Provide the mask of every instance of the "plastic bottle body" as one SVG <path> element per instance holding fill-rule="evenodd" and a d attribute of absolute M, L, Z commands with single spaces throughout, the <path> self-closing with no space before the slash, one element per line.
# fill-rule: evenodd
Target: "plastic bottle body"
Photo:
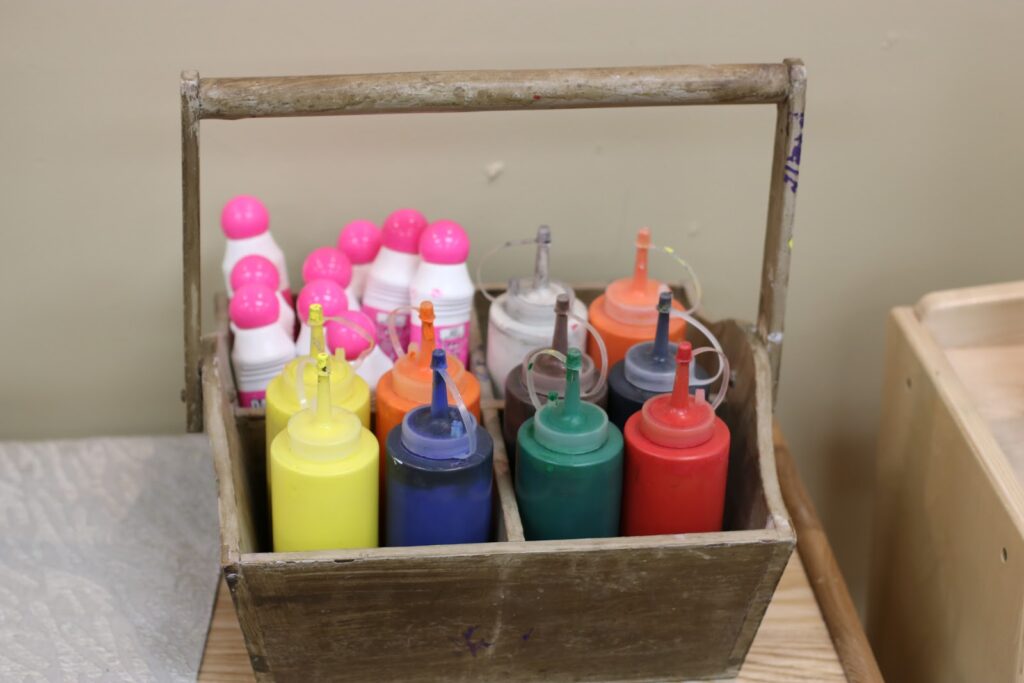
<path fill-rule="evenodd" d="M 648 341 L 654 338 L 657 324 L 656 314 L 652 308 L 653 317 L 649 324 L 627 324 L 613 318 L 606 312 L 604 304 L 606 296 L 603 294 L 592 302 L 589 308 L 589 322 L 601 333 L 606 345 L 609 365 L 613 365 L 624 359 L 627 351 L 635 344 Z M 673 342 L 683 341 L 685 335 L 685 321 L 674 316 L 669 323 L 669 339 Z M 599 364 L 600 359 L 596 343 L 592 338 L 587 343 L 587 353 Z M 679 310 L 684 310 L 678 302 L 673 302 L 673 307 Z"/>
<path fill-rule="evenodd" d="M 503 413 L 503 435 L 509 452 L 514 454 L 517 435 L 521 426 L 536 413 L 523 378 L 521 363 L 509 373 L 505 383 L 505 409 Z M 597 394 L 583 399 L 604 409 L 608 405 L 608 385 L 606 384 Z M 593 373 L 587 381 L 581 382 L 583 392 L 590 391 L 597 380 L 597 374 Z M 540 399 L 542 406 L 547 403 L 546 397 Z M 513 457 L 510 466 L 514 472 L 515 465 Z M 565 393 L 563 388 L 560 393 Z"/>
<path fill-rule="evenodd" d="M 390 312 L 396 308 L 410 305 L 410 285 L 418 267 L 420 260 L 418 255 L 396 251 L 384 246 L 380 250 L 367 279 L 365 290 L 361 299 L 363 312 L 369 316 L 376 326 L 376 337 L 384 353 L 393 360 L 397 358 L 397 352 L 391 348 L 391 342 L 387 327 L 387 319 Z M 396 330 L 403 349 L 408 347 L 410 332 L 410 321 L 408 315 L 396 316 Z"/>
<path fill-rule="evenodd" d="M 623 437 L 614 425 L 608 425 L 607 441 L 595 450 L 580 454 L 569 454 L 553 451 L 540 444 L 534 436 L 533 424 L 535 418 L 530 418 L 520 428 L 517 439 L 515 489 L 526 538 L 532 540 L 613 537 L 619 534 L 623 457 Z"/>
<path fill-rule="evenodd" d="M 369 263 L 352 264 L 352 278 L 346 291 L 350 298 L 350 307 L 355 308 L 360 304 L 364 295 L 367 280 L 373 264 Z"/>
<path fill-rule="evenodd" d="M 301 409 L 294 385 L 285 381 L 286 373 L 295 373 L 297 364 L 302 359 L 297 359 L 286 366 L 269 384 L 266 389 L 266 443 L 270 445 L 287 426 L 289 419 Z M 332 403 L 335 407 L 344 409 L 356 415 L 364 427 L 370 429 L 370 391 L 368 385 L 361 377 L 353 376 L 350 370 L 346 373 L 336 372 L 331 374 Z M 312 401 L 316 394 L 316 378 L 311 367 L 306 367 L 304 375 L 306 401 Z M 344 363 L 337 359 L 334 363 Z"/>
<path fill-rule="evenodd" d="M 453 264 L 438 264 L 422 261 L 410 286 L 410 300 L 414 306 L 425 300 L 431 301 L 436 315 L 434 326 L 437 345 L 460 360 L 464 365 L 468 365 L 470 320 L 475 288 L 465 263 Z M 418 316 L 415 312 L 411 320 L 410 341 L 417 342 L 421 341 L 422 331 Z"/>
<path fill-rule="evenodd" d="M 636 413 L 627 421 L 625 431 L 626 449 L 622 520 L 622 533 L 628 536 L 712 532 L 722 529 L 729 454 L 730 437 L 728 429 L 722 420 L 716 417 L 711 438 L 705 442 L 688 448 L 670 448 L 656 444 L 644 435 L 641 426 L 642 414 Z"/>
<path fill-rule="evenodd" d="M 402 426 L 391 429 L 386 441 L 387 503 L 385 540 L 387 546 L 410 546 L 444 544 L 478 543 L 490 540 L 491 533 L 493 482 L 493 442 L 485 429 L 476 425 L 476 450 L 466 458 L 436 460 L 412 453 L 401 442 Z"/>
<path fill-rule="evenodd" d="M 376 440 L 368 430 L 362 429 L 357 449 L 343 457 L 326 461 L 309 460 L 298 456 L 291 450 L 288 432 L 280 433 L 270 444 L 270 488 L 274 552 L 279 552 L 374 547 L 378 546 L 378 496 L 379 448 Z"/>
<path fill-rule="evenodd" d="M 280 279 L 280 288 L 284 293 L 285 299 L 290 299 L 291 293 L 286 261 L 284 254 L 272 236 L 269 230 L 252 237 L 237 239 L 227 239 L 224 258 L 222 262 L 222 270 L 229 298 L 233 295 L 233 289 L 230 282 L 231 271 L 240 259 L 251 254 L 256 254 L 264 257 L 271 261 L 277 269 Z"/>
<path fill-rule="evenodd" d="M 487 343 L 487 368 L 499 398 L 504 397 L 506 377 L 513 368 L 523 362 L 527 353 L 550 342 L 555 324 L 554 314 L 540 323 L 530 324 L 514 318 L 508 311 L 508 293 L 504 293 L 495 299 L 489 309 Z M 568 324 L 568 345 L 583 348 L 587 338 L 587 328 L 577 320 L 570 318 Z M 587 319 L 587 308 L 578 300 L 573 300 L 571 311 L 572 315 Z M 548 306 L 554 306 L 553 296 Z"/>
<path fill-rule="evenodd" d="M 295 356 L 293 344 L 280 325 L 276 323 L 264 327 L 249 329 L 240 329 L 233 325 L 234 341 L 231 356 L 234 373 L 239 396 L 239 405 L 243 407 L 258 407 L 264 405 L 267 388 L 272 381 Z"/>

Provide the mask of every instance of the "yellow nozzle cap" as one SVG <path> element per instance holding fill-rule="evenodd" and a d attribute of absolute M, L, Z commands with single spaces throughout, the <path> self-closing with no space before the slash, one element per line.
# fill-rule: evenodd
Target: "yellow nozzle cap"
<path fill-rule="evenodd" d="M 317 397 L 316 406 L 299 412 L 290 419 L 287 428 L 292 452 L 298 456 L 316 460 L 333 460 L 345 457 L 355 452 L 359 444 L 363 424 L 354 413 L 333 406 L 331 400 L 331 357 L 322 351 L 316 358 Z"/>

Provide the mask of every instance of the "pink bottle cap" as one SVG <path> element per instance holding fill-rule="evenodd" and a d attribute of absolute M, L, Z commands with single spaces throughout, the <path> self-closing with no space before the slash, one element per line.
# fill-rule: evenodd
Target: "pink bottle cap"
<path fill-rule="evenodd" d="M 394 251 L 412 254 L 418 253 L 419 239 L 422 232 L 427 226 L 427 220 L 421 213 L 413 209 L 400 209 L 391 213 L 385 220 L 382 227 L 382 237 L 383 245 Z"/>
<path fill-rule="evenodd" d="M 340 232 L 336 247 L 346 254 L 351 263 L 360 265 L 370 263 L 375 259 L 381 245 L 382 239 L 381 232 L 374 223 L 368 220 L 357 220 L 347 223 Z"/>
<path fill-rule="evenodd" d="M 320 279 L 333 280 L 345 288 L 351 282 L 352 274 L 352 266 L 347 256 L 340 250 L 334 247 L 326 246 L 312 250 L 304 262 L 302 268 L 302 276 L 305 283 Z"/>
<path fill-rule="evenodd" d="M 263 203 L 255 197 L 247 195 L 239 195 L 228 201 L 221 212 L 221 224 L 224 234 L 230 239 L 242 239 L 254 237 L 267 231 L 269 223 L 269 215 Z"/>
<path fill-rule="evenodd" d="M 458 264 L 466 262 L 470 247 L 470 241 L 464 230 L 458 223 L 448 220 L 440 220 L 429 225 L 423 232 L 419 241 L 419 251 L 424 261 L 436 264 Z"/>
<path fill-rule="evenodd" d="M 328 349 L 333 354 L 338 347 L 344 349 L 346 360 L 354 360 L 369 347 L 369 341 L 352 328 L 336 321 L 328 321 L 326 326 Z M 373 321 L 365 314 L 360 311 L 351 310 L 343 312 L 340 316 L 358 324 L 371 338 L 375 338 L 375 327 Z"/>
<path fill-rule="evenodd" d="M 266 286 L 275 291 L 279 290 L 280 280 L 277 268 L 269 259 L 257 254 L 251 254 L 240 259 L 232 269 L 230 276 L 230 282 L 233 292 L 248 284 L 258 284 Z"/>
<path fill-rule="evenodd" d="M 253 329 L 276 324 L 279 316 L 279 304 L 276 290 L 261 284 L 247 284 L 236 289 L 229 305 L 229 318 L 240 329 Z"/>
<path fill-rule="evenodd" d="M 308 282 L 300 292 L 297 302 L 297 311 L 303 324 L 308 321 L 309 307 L 314 303 L 321 303 L 325 317 L 331 317 L 340 315 L 348 309 L 348 299 L 344 289 L 339 283 L 328 279 L 319 279 Z"/>

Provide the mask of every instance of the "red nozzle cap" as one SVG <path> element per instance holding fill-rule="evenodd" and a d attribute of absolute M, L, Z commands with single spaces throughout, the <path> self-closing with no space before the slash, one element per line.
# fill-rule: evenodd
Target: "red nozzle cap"
<path fill-rule="evenodd" d="M 690 448 L 706 442 L 713 436 L 715 412 L 700 392 L 697 397 L 689 395 L 689 366 L 692 361 L 692 344 L 684 341 L 678 345 L 676 376 L 672 393 L 660 395 L 648 400 L 642 407 L 640 429 L 644 436 L 658 445 L 671 448 Z"/>

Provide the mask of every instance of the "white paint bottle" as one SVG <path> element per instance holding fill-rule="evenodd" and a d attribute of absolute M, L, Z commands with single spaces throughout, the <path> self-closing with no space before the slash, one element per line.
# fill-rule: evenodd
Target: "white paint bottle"
<path fill-rule="evenodd" d="M 286 300 L 291 300 L 291 292 L 284 253 L 273 238 L 269 230 L 269 215 L 263 203 L 255 197 L 246 195 L 238 195 L 226 203 L 221 214 L 221 226 L 227 240 L 224 258 L 222 262 L 222 270 L 229 298 L 234 294 L 230 279 L 232 268 L 242 258 L 251 254 L 258 254 L 270 260 L 278 270 L 280 281 L 280 287 Z"/>
<path fill-rule="evenodd" d="M 504 396 L 504 384 L 509 372 L 524 361 L 527 353 L 536 348 L 546 346 L 552 337 L 556 320 L 554 303 L 560 293 L 570 297 L 572 315 L 583 320 L 587 320 L 587 309 L 576 297 L 570 285 L 549 279 L 549 247 L 551 240 L 551 230 L 546 226 L 540 226 L 535 239 L 506 242 L 485 255 L 478 264 L 477 276 L 479 283 L 482 267 L 488 258 L 504 248 L 535 243 L 537 251 L 533 276 L 510 279 L 507 291 L 494 299 L 480 283 L 481 292 L 491 301 L 488 318 L 487 351 L 487 367 L 499 399 Z M 568 343 L 570 347 L 585 348 L 587 329 L 580 321 L 569 318 Z"/>
<path fill-rule="evenodd" d="M 410 341 L 420 343 L 422 332 L 417 307 L 424 301 L 431 301 L 435 314 L 434 330 L 437 348 L 441 348 L 459 359 L 468 368 L 470 322 L 475 288 L 466 264 L 471 242 L 462 227 L 453 221 L 443 220 L 432 223 L 424 230 L 419 240 L 420 263 L 410 286 L 410 300 L 413 307 Z"/>
<path fill-rule="evenodd" d="M 278 293 L 269 287 L 259 284 L 245 284 L 234 293 L 229 305 L 229 316 L 234 334 L 231 356 L 240 407 L 258 407 L 264 405 L 267 386 L 295 356 L 295 347 L 290 337 L 279 324 L 279 305 Z"/>
<path fill-rule="evenodd" d="M 427 226 L 427 221 L 421 213 L 412 209 L 399 209 L 385 219 L 382 229 L 382 245 L 370 270 L 362 300 L 362 311 L 368 315 L 376 326 L 376 336 L 384 353 L 393 360 L 399 355 L 394 349 L 387 331 L 389 313 L 398 307 L 410 306 L 409 289 L 420 260 L 418 252 L 420 235 Z M 410 321 L 408 315 L 402 315 L 395 321 L 398 338 L 403 350 L 408 346 L 410 334 Z"/>

